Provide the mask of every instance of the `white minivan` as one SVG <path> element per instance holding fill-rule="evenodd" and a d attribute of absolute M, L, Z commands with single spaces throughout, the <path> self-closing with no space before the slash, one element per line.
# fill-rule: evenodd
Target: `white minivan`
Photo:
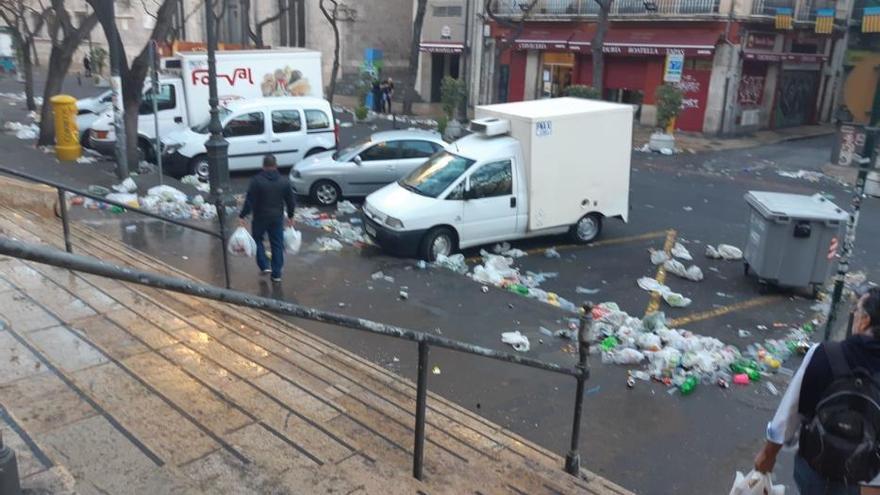
<path fill-rule="evenodd" d="M 366 198 L 363 209 L 365 232 L 384 249 L 403 256 L 417 256 L 432 261 L 457 249 L 513 239 L 567 233 L 578 243 L 592 242 L 600 235 L 604 218 L 628 219 L 632 121 L 632 106 L 575 98 L 550 99 L 477 107 L 470 129 L 474 133 L 452 143 L 406 177 L 375 192 Z"/>
<path fill-rule="evenodd" d="M 224 136 L 228 142 L 228 162 L 230 171 L 259 169 L 264 155 L 275 154 L 279 167 L 292 166 L 307 156 L 335 149 L 338 141 L 338 131 L 329 102 L 320 98 L 306 97 L 268 97 L 236 102 L 220 109 L 220 121 Z M 205 143 L 209 137 L 209 120 L 196 126 L 172 133 L 162 138 L 163 166 L 165 174 L 178 177 L 189 174 L 196 174 L 202 179 L 207 179 L 209 167 L 206 152 Z"/>

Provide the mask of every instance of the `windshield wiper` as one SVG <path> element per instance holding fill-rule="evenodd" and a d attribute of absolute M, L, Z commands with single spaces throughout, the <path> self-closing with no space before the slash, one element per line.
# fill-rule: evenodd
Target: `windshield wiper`
<path fill-rule="evenodd" d="M 414 186 L 408 184 L 401 180 L 398 183 L 400 186 L 407 190 L 423 196 L 430 197 L 432 197 L 420 190 Z"/>

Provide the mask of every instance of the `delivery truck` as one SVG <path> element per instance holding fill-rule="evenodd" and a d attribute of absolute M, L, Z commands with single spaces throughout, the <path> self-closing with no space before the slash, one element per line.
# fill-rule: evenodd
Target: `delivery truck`
<path fill-rule="evenodd" d="M 323 91 L 320 52 L 298 48 L 264 50 L 219 51 L 216 55 L 216 79 L 220 104 L 224 105 L 234 101 L 263 97 L 286 96 L 307 96 L 323 98 Z M 209 116 L 207 56 L 205 52 L 181 52 L 162 60 L 162 76 L 159 80 L 159 89 L 156 93 L 158 112 L 154 116 L 150 79 L 146 80 L 138 121 L 139 146 L 145 159 L 153 158 L 153 141 L 155 137 L 155 117 L 159 122 L 159 134 L 163 136 L 184 127 L 192 127 L 207 121 Z M 112 112 L 108 112 L 92 123 L 89 138 L 90 146 L 106 154 L 113 154 L 116 139 Z"/>
<path fill-rule="evenodd" d="M 363 210 L 365 232 L 386 251 L 405 256 L 417 256 L 430 261 L 459 249 L 507 240 L 568 233 L 576 243 L 590 243 L 600 235 L 603 222 L 609 218 L 628 219 L 633 110 L 631 106 L 576 98 L 557 98 L 477 107 L 469 129 L 473 133 L 450 144 L 404 178 L 377 191 L 366 198 Z"/>

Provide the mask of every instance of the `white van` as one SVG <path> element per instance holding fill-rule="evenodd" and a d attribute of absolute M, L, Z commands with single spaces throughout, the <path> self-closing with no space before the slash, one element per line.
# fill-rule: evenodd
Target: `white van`
<path fill-rule="evenodd" d="M 320 52 L 298 48 L 264 50 L 219 51 L 216 55 L 218 96 L 221 105 L 236 101 L 263 97 L 300 96 L 323 97 Z M 180 129 L 197 125 L 208 119 L 209 114 L 208 93 L 207 56 L 205 52 L 181 52 L 162 60 L 163 73 L 159 80 L 157 99 L 159 130 L 161 136 Z M 138 121 L 138 145 L 144 159 L 152 159 L 155 126 L 150 78 L 146 79 Z M 89 139 L 91 147 L 105 154 L 113 154 L 116 139 L 112 112 L 107 112 L 91 124 Z"/>
<path fill-rule="evenodd" d="M 232 103 L 222 108 L 220 112 L 220 120 L 224 136 L 228 142 L 228 158 L 230 171 L 256 169 L 261 167 L 263 155 L 274 154 L 280 167 L 291 166 L 308 156 L 337 148 L 338 132 L 329 102 L 321 98 L 303 97 L 273 97 L 255 99 Z M 203 179 L 207 178 L 209 169 L 206 152 L 205 143 L 209 137 L 208 120 L 198 125 L 172 133 L 162 138 L 164 173 L 173 176 L 196 174 Z"/>
<path fill-rule="evenodd" d="M 613 217 L 627 221 L 629 206 L 629 186 L 633 112 L 630 106 L 576 98 L 551 99 L 478 107 L 470 130 L 475 132 L 449 145 L 403 179 L 385 187 L 367 197 L 363 207 L 365 228 L 368 235 L 386 250 L 404 256 L 416 255 L 430 261 L 459 249 L 496 242 L 537 236 L 569 233 L 575 242 L 586 243 L 594 241 L 600 235 L 603 219 Z"/>

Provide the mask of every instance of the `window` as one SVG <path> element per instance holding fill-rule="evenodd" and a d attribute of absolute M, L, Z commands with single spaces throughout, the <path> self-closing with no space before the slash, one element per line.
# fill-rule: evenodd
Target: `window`
<path fill-rule="evenodd" d="M 435 198 L 441 194 L 463 174 L 475 161 L 444 151 L 434 155 L 404 178 L 398 182 L 403 188 L 422 195 Z M 448 199 L 457 199 L 451 197 Z"/>
<path fill-rule="evenodd" d="M 482 166 L 471 175 L 470 180 L 470 196 L 474 198 L 482 198 L 512 195 L 512 167 L 510 159 L 486 164 Z"/>
<path fill-rule="evenodd" d="M 308 130 L 330 129 L 330 120 L 327 115 L 327 114 L 319 110 L 305 110 L 306 121 Z"/>
<path fill-rule="evenodd" d="M 448 6 L 437 6 L 433 7 L 433 17 L 462 17 L 462 7 L 459 5 L 450 5 Z"/>
<path fill-rule="evenodd" d="M 157 108 L 159 111 L 175 109 L 176 105 L 176 94 L 174 86 L 169 84 L 161 84 L 159 92 L 156 96 Z M 139 114 L 153 114 L 153 101 L 154 95 L 152 90 L 148 90 L 143 96 L 139 110 Z"/>
<path fill-rule="evenodd" d="M 376 144 L 364 151 L 360 153 L 361 161 L 368 161 L 391 160 L 399 158 L 399 149 L 396 142 L 382 142 Z"/>
<path fill-rule="evenodd" d="M 231 137 L 255 135 L 260 135 L 264 133 L 264 117 L 262 112 L 254 112 L 235 117 L 226 123 L 223 133 L 225 137 Z"/>
<path fill-rule="evenodd" d="M 272 128 L 274 133 L 285 133 L 301 131 L 302 127 L 300 115 L 299 111 L 295 110 L 282 110 L 278 111 L 272 111 Z"/>
<path fill-rule="evenodd" d="M 428 141 L 414 140 L 399 141 L 401 159 L 420 158 L 426 158 L 434 154 L 439 147 L 439 145 L 436 149 L 434 143 Z"/>

